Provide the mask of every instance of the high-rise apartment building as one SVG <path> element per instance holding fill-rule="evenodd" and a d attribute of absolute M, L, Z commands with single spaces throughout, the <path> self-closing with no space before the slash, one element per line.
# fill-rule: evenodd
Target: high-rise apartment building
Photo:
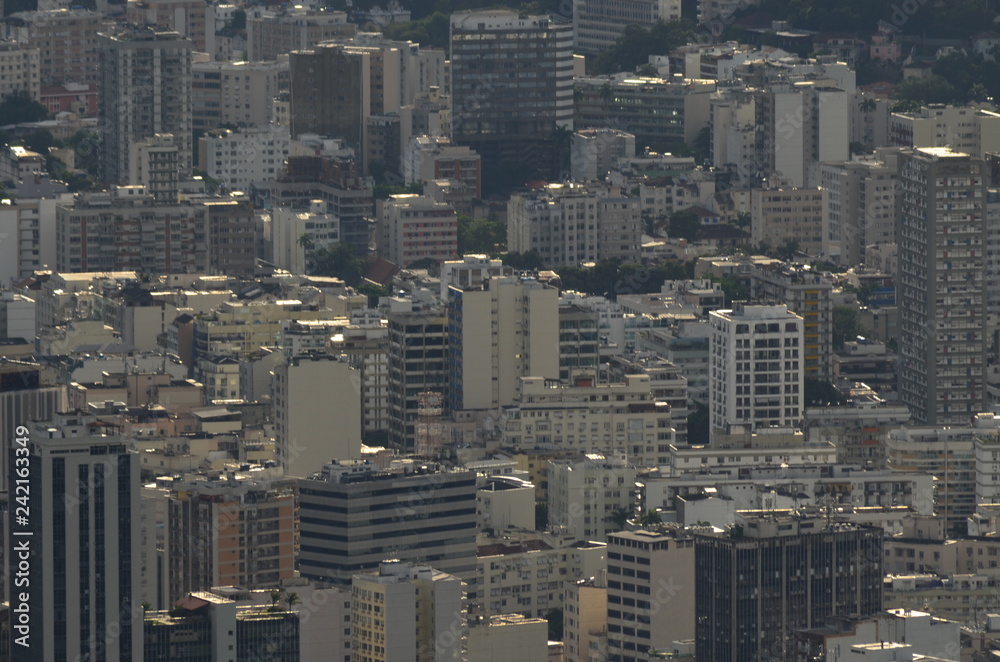
<path fill-rule="evenodd" d="M 413 449 L 416 444 L 416 430 L 418 414 L 418 397 L 421 393 L 430 392 L 445 393 L 448 385 L 449 364 L 448 351 L 448 320 L 444 311 L 427 310 L 417 311 L 410 310 L 399 312 L 388 311 L 388 358 L 389 424 L 390 442 L 396 447 L 402 449 Z"/>
<path fill-rule="evenodd" d="M 378 568 L 381 562 L 390 559 L 422 563 L 459 576 L 468 582 L 474 581 L 476 570 L 476 478 L 471 471 L 450 472 L 438 466 L 402 461 L 384 471 L 362 460 L 326 464 L 321 474 L 299 481 L 301 548 L 299 566 L 302 575 L 319 580 L 346 582 L 355 574 Z"/>
<path fill-rule="evenodd" d="M 0 100 L 13 95 L 22 95 L 36 101 L 40 98 L 39 49 L 31 44 L 5 40 L 0 42 L 0 71 L 4 71 L 4 76 L 0 80 Z"/>
<path fill-rule="evenodd" d="M 802 359 L 804 377 L 829 381 L 833 379 L 833 302 L 831 297 L 833 289 L 832 281 L 819 272 L 800 266 L 779 265 L 755 265 L 751 278 L 752 296 L 755 301 L 768 304 L 785 303 L 788 310 L 803 318 L 803 334 Z"/>
<path fill-rule="evenodd" d="M 192 163 L 191 80 L 192 42 L 175 32 L 160 32 L 145 27 L 100 34 L 99 61 L 101 95 L 98 116 L 101 150 L 102 178 L 108 183 L 122 183 L 129 177 L 133 143 L 150 138 L 157 134 L 173 134 L 178 150 L 178 165 L 182 172 L 189 171 Z"/>
<path fill-rule="evenodd" d="M 130 0 L 126 5 L 126 19 L 130 24 L 151 26 L 160 29 L 173 31 L 191 40 L 196 51 L 200 53 L 206 52 L 206 19 L 208 10 L 206 3 L 201 0 Z"/>
<path fill-rule="evenodd" d="M 276 60 L 279 56 L 297 50 L 309 49 L 321 42 L 354 36 L 356 29 L 356 25 L 347 21 L 347 13 L 340 11 L 318 11 L 297 7 L 290 10 L 283 10 L 276 12 L 268 11 L 260 8 L 252 9 L 247 17 L 247 32 L 248 60 L 252 62 Z"/>
<path fill-rule="evenodd" d="M 694 536 L 685 532 L 640 530 L 608 533 L 607 606 L 608 662 L 623 662 L 629 660 L 648 662 L 651 650 L 666 650 L 676 641 L 693 639 L 695 634 L 695 612 L 690 608 L 694 595 L 695 545 Z"/>
<path fill-rule="evenodd" d="M 698 535 L 695 542 L 695 573 L 696 646 L 698 658 L 720 662 L 733 662 L 793 659 L 793 636 L 797 630 L 824 626 L 827 617 L 872 616 L 882 609 L 883 531 L 873 527 L 786 516 L 752 517 L 722 536 Z"/>
<path fill-rule="evenodd" d="M 983 161 L 947 148 L 919 148 L 900 155 L 899 171 L 900 189 L 897 199 L 898 221 L 898 251 L 897 304 L 899 308 L 899 385 L 900 401 L 911 409 L 914 423 L 933 425 L 967 425 L 973 416 L 985 409 L 987 332 L 985 291 L 986 195 Z"/>
<path fill-rule="evenodd" d="M 503 444 L 526 450 L 556 449 L 585 453 L 610 453 L 626 455 L 632 464 L 649 467 L 668 465 L 671 445 L 675 440 L 674 424 L 676 420 L 669 405 L 655 395 L 650 375 L 629 374 L 618 384 L 593 384 L 593 379 L 574 385 L 538 377 L 521 377 L 516 403 L 503 409 L 499 423 Z"/>
<path fill-rule="evenodd" d="M 237 62 L 195 61 L 192 66 L 192 129 L 197 130 L 208 130 L 217 129 L 224 125 L 267 127 L 273 118 L 275 97 L 289 86 L 289 64 L 288 57 L 275 61 Z"/>
<path fill-rule="evenodd" d="M 195 481 L 175 484 L 168 499 L 164 557 L 167 568 L 168 595 L 171 605 L 193 591 L 207 590 L 215 586 L 238 586 L 248 589 L 275 588 L 294 575 L 296 521 L 295 516 L 295 497 L 290 486 L 271 485 L 264 482 L 234 479 Z"/>
<path fill-rule="evenodd" d="M 823 209 L 823 223 L 822 252 L 827 259 L 846 265 L 862 264 L 868 246 L 895 242 L 895 204 L 896 174 L 894 158 L 892 163 L 877 161 L 853 161 L 820 163 L 814 169 L 811 183 L 827 191 Z"/>
<path fill-rule="evenodd" d="M 549 147 L 557 129 L 573 129 L 573 44 L 572 25 L 565 19 L 553 16 L 522 16 L 511 10 L 484 10 L 454 13 L 451 18 L 451 70 L 453 105 L 452 137 L 456 143 L 473 147 L 481 156 L 485 167 L 517 167 L 525 179 L 553 169 Z"/>
<path fill-rule="evenodd" d="M 632 511 L 635 477 L 638 470 L 624 458 L 608 456 L 594 453 L 567 459 L 549 461 L 548 497 L 549 525 L 553 530 L 574 536 L 581 540 L 603 542 L 606 535 L 614 529 L 615 511 Z"/>
<path fill-rule="evenodd" d="M 99 12 L 89 10 L 61 8 L 17 13 L 13 15 L 20 24 L 15 33 L 19 41 L 25 42 L 38 49 L 40 54 L 39 65 L 40 84 L 44 86 L 61 85 L 76 83 L 94 85 L 98 84 L 98 54 L 99 34 L 108 24 Z"/>
<path fill-rule="evenodd" d="M 660 150 L 669 145 L 694 141 L 701 130 L 709 126 L 710 99 L 717 86 L 714 80 L 680 77 L 672 78 L 632 76 L 582 77 L 574 79 L 574 96 L 579 99 L 576 103 L 575 128 L 582 129 L 611 128 L 626 131 L 634 136 L 636 145 L 653 146 Z"/>
<path fill-rule="evenodd" d="M 541 255 L 543 263 L 552 267 L 577 265 L 582 262 L 594 262 L 605 259 L 628 258 L 636 255 L 640 247 L 643 227 L 640 200 L 615 189 L 601 191 L 581 185 L 570 184 L 550 184 L 545 188 L 512 195 L 508 207 L 508 242 L 510 250 L 522 253 L 536 251 Z"/>
<path fill-rule="evenodd" d="M 764 243 L 771 247 L 794 246 L 796 250 L 814 256 L 823 255 L 823 216 L 827 192 L 819 188 L 800 188 L 775 186 L 770 188 L 751 189 L 752 240 L 756 243 Z"/>
<path fill-rule="evenodd" d="M 889 139 L 891 145 L 916 148 L 947 147 L 954 151 L 969 154 L 974 158 L 983 159 L 990 153 L 996 153 L 1000 148 L 1000 114 L 971 106 L 954 106 L 942 104 L 929 104 L 913 112 L 891 113 L 889 117 Z"/>
<path fill-rule="evenodd" d="M 732 310 L 719 310 L 710 312 L 710 433 L 712 438 L 736 427 L 752 430 L 771 427 L 788 428 L 798 427 L 802 419 L 804 374 L 803 349 L 803 318 L 789 311 L 786 305 L 753 305 L 737 303 Z"/>
<path fill-rule="evenodd" d="M 29 420 L 50 420 L 57 412 L 66 410 L 67 398 L 65 386 L 48 385 L 43 381 L 41 365 L 11 361 L 4 361 L 0 366 L 0 433 L 7 439 L 14 439 L 16 427 Z M 9 453 L 0 453 L 0 488 L 7 490 L 9 473 Z M 30 322 L 34 329 L 34 314 Z M 35 345 L 32 333 L 31 347 Z"/>
<path fill-rule="evenodd" d="M 345 143 L 356 150 L 365 166 L 369 166 L 367 125 L 369 118 L 399 111 L 400 105 L 400 59 L 397 50 L 391 47 L 373 47 L 325 43 L 309 49 L 292 51 L 290 58 L 291 87 L 290 130 L 293 138 L 305 133 L 312 133 L 344 139 Z M 392 164 L 395 170 L 399 164 Z"/>
<path fill-rule="evenodd" d="M 466 611 L 463 598 L 462 579 L 428 566 L 391 560 L 380 564 L 376 573 L 354 575 L 352 581 L 353 600 L 351 648 L 354 662 L 458 662 L 463 659 L 462 654 L 467 634 Z"/>
<path fill-rule="evenodd" d="M 373 192 L 359 176 L 357 162 L 354 158 L 326 156 L 290 156 L 281 172 L 271 183 L 270 190 L 264 194 L 270 196 L 273 206 L 287 206 L 303 209 L 312 209 L 314 199 L 320 199 L 325 203 L 327 212 L 339 218 L 342 241 L 349 243 L 361 254 L 366 254 L 370 247 L 373 225 L 370 219 L 373 206 Z"/>
<path fill-rule="evenodd" d="M 449 403 L 451 410 L 494 409 L 512 404 L 520 389 L 520 378 L 531 376 L 559 378 L 558 327 L 558 290 L 535 280 L 510 276 L 489 279 L 480 287 L 458 288 L 453 286 L 449 289 L 448 312 L 449 325 L 448 358 Z"/>
<path fill-rule="evenodd" d="M 11 637 L 10 661 L 53 662 L 86 658 L 121 662 L 142 660 L 142 609 L 133 601 L 140 585 L 139 514 L 139 456 L 129 451 L 125 440 L 90 415 L 79 412 L 56 415 L 29 428 L 19 425 L 11 439 L 10 487 L 20 500 L 11 502 L 12 518 L 7 540 L 8 582 L 10 589 Z"/>
<path fill-rule="evenodd" d="M 315 353 L 306 355 L 288 357 L 287 361 L 275 368 L 272 383 L 272 402 L 278 458 L 287 475 L 303 477 L 322 470 L 326 463 L 338 460 L 359 459 L 361 449 L 361 413 L 360 372 L 338 357 Z"/>
<path fill-rule="evenodd" d="M 111 194 L 100 192 L 85 195 L 71 204 L 59 204 L 56 209 L 56 265 L 59 270 L 72 272 L 113 271 L 120 269 L 133 269 L 152 274 L 204 272 L 209 268 L 209 233 L 207 209 L 202 205 L 156 203 L 143 187 L 117 187 Z"/>
<path fill-rule="evenodd" d="M 455 209 L 447 203 L 438 202 L 427 196 L 411 194 L 396 194 L 378 204 L 378 245 L 380 255 L 404 268 L 420 260 L 431 259 L 439 262 L 454 258 L 457 254 L 458 221 Z"/>

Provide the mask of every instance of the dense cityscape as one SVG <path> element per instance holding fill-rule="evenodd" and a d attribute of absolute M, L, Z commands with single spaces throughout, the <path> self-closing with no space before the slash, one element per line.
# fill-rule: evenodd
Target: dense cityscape
<path fill-rule="evenodd" d="M 1000 659 L 1000 118 L 1000 0 L 542 0 L 506 6 L 484 0 L 247 3 L 224 0 L 0 0 L 0 557 L 0 662 L 987 662 Z"/>

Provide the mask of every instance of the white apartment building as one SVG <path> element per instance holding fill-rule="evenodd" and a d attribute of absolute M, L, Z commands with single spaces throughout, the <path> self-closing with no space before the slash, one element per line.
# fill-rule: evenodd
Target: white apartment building
<path fill-rule="evenodd" d="M 535 487 L 531 482 L 515 476 L 489 476 L 479 481 L 476 495 L 477 523 L 480 529 L 489 529 L 499 531 L 510 528 L 531 530 L 535 528 Z"/>
<path fill-rule="evenodd" d="M 895 242 L 895 204 L 896 170 L 893 163 L 874 161 L 820 162 L 814 169 L 811 183 L 827 191 L 827 195 L 823 201 L 823 216 L 822 253 L 830 259 L 845 265 L 856 265 L 862 263 L 868 246 Z"/>
<path fill-rule="evenodd" d="M 977 499 L 977 481 L 982 480 L 984 493 L 989 493 L 994 467 L 991 461 L 983 464 L 981 478 L 977 467 L 975 441 L 980 438 L 985 462 L 988 447 L 996 442 L 998 430 L 992 416 L 987 419 L 977 419 L 976 424 L 984 427 L 913 427 L 890 431 L 887 441 L 888 467 L 896 472 L 920 472 L 934 475 L 936 487 L 934 495 L 935 513 L 946 519 L 949 529 L 965 525 L 966 519 L 975 512 Z"/>
<path fill-rule="evenodd" d="M 478 546 L 478 605 L 470 606 L 472 611 L 488 615 L 520 613 L 529 616 L 546 616 L 550 610 L 562 608 L 564 588 L 570 584 L 595 575 L 604 570 L 606 561 L 605 544 L 577 539 L 571 536 L 526 534 L 483 539 Z"/>
<path fill-rule="evenodd" d="M 351 619 L 352 636 L 351 647 L 354 659 L 360 662 L 459 662 L 462 658 L 462 649 L 467 637 L 466 612 L 461 579 L 426 566 L 396 561 L 386 561 L 381 564 L 377 573 L 355 575 L 352 580 L 353 601 Z"/>
<path fill-rule="evenodd" d="M 271 213 L 271 235 L 272 261 L 274 265 L 293 274 L 307 274 L 311 254 L 316 250 L 329 247 L 340 241 L 340 222 L 337 216 L 325 212 L 325 204 L 321 201 L 314 201 L 309 211 L 302 211 L 287 207 L 274 207 Z"/>
<path fill-rule="evenodd" d="M 969 106 L 959 107 L 941 104 L 930 104 L 913 113 L 891 113 L 889 119 L 889 137 L 891 145 L 903 147 L 949 147 L 954 151 L 968 154 L 975 158 L 985 158 L 986 154 L 1000 152 L 1000 113 L 984 110 Z"/>
<path fill-rule="evenodd" d="M 641 466 L 657 466 L 667 463 L 674 438 L 671 409 L 666 402 L 655 398 L 650 376 L 643 374 L 625 375 L 625 383 L 584 386 L 572 386 L 538 377 L 521 378 L 520 400 L 501 412 L 500 426 L 503 444 L 524 449 L 547 449 L 583 453 L 625 454 L 631 463 Z"/>
<path fill-rule="evenodd" d="M 601 179 L 613 169 L 617 159 L 634 157 L 636 153 L 636 138 L 632 134 L 612 128 L 585 129 L 574 132 L 571 137 L 570 176 L 575 181 L 587 181 Z"/>
<path fill-rule="evenodd" d="M 195 379 L 205 386 L 204 395 L 206 404 L 210 404 L 216 400 L 234 400 L 239 399 L 241 394 L 240 377 L 240 364 L 237 359 L 227 356 L 206 356 L 198 358 L 195 368 Z"/>
<path fill-rule="evenodd" d="M 452 286 L 463 290 L 482 285 L 487 279 L 503 276 L 510 276 L 514 274 L 513 268 L 505 266 L 500 259 L 495 259 L 483 254 L 465 254 L 460 259 L 444 261 L 440 264 L 441 300 L 447 300 L 448 290 Z"/>
<path fill-rule="evenodd" d="M 262 127 L 245 127 L 235 131 L 228 129 L 212 130 L 199 138 L 199 168 L 228 189 L 247 192 L 253 187 L 266 187 L 279 173 L 290 152 L 290 137 L 286 126 L 273 125 Z"/>
<path fill-rule="evenodd" d="M 1000 418 L 993 414 L 984 413 L 976 415 L 972 426 L 977 430 L 974 436 L 974 453 L 976 470 L 976 480 L 975 491 L 977 504 L 991 504 L 1000 503 L 1000 429 Z"/>
<path fill-rule="evenodd" d="M 379 205 L 378 222 L 378 242 L 379 254 L 403 268 L 422 259 L 432 259 L 439 262 L 457 256 L 457 213 L 450 204 L 437 202 L 429 197 L 412 194 L 395 194 Z"/>
<path fill-rule="evenodd" d="M 614 519 L 616 511 L 627 511 L 631 513 L 635 488 L 636 468 L 623 459 L 597 454 L 588 454 L 575 459 L 550 460 L 549 466 L 548 504 L 549 508 L 549 525 L 552 530 L 565 533 L 579 539 L 603 542 L 607 534 L 615 528 Z"/>
<path fill-rule="evenodd" d="M 73 193 L 56 193 L 53 198 L 0 200 L 0 246 L 0 282 L 7 283 L 27 277 L 36 270 L 56 267 L 56 207 L 73 203 Z"/>
<path fill-rule="evenodd" d="M 533 376 L 552 379 L 559 375 L 558 330 L 558 290 L 533 279 L 509 276 L 489 279 L 481 285 L 463 289 L 449 287 L 448 304 L 448 357 L 449 404 L 452 411 L 499 408 L 513 404 L 522 386 L 522 378 Z"/>
<path fill-rule="evenodd" d="M 746 426 L 752 430 L 763 428 L 794 428 L 799 426 L 802 418 L 804 373 L 803 356 L 803 318 L 788 311 L 787 305 L 749 305 L 738 303 L 734 309 L 710 312 L 711 339 L 710 356 L 710 435 L 712 439 L 733 426 Z"/>
<path fill-rule="evenodd" d="M 274 61 L 238 62 L 226 62 L 204 59 L 204 53 L 195 57 L 203 60 L 192 63 L 192 125 L 195 130 L 211 130 L 227 125 L 266 127 L 273 119 L 273 99 L 283 89 L 287 89 L 289 82 L 289 64 L 287 55 Z"/>
<path fill-rule="evenodd" d="M 537 250 L 545 264 L 551 267 L 574 266 L 583 262 L 593 262 L 617 257 L 634 258 L 640 248 L 643 226 L 639 199 L 627 197 L 617 189 L 597 190 L 573 183 L 563 184 L 549 184 L 543 189 L 512 195 L 508 207 L 508 246 L 511 251 L 523 253 Z"/>
<path fill-rule="evenodd" d="M 347 362 L 328 355 L 311 355 L 291 358 L 275 368 L 272 386 L 272 397 L 278 458 L 287 475 L 304 477 L 323 469 L 324 465 L 334 460 L 359 459 L 361 449 L 361 427 L 360 376 Z"/>

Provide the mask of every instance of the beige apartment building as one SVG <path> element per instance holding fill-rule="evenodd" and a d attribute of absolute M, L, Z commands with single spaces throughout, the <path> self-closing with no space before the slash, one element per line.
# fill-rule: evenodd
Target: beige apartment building
<path fill-rule="evenodd" d="M 812 256 L 821 256 L 823 252 L 823 212 L 826 192 L 818 188 L 774 188 L 753 190 L 751 200 L 752 227 L 751 232 L 753 242 L 757 244 L 765 243 L 775 249 L 789 242 L 794 242 L 799 250 Z"/>

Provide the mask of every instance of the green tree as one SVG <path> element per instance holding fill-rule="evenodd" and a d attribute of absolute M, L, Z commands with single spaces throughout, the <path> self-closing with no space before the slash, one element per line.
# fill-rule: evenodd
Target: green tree
<path fill-rule="evenodd" d="M 662 21 L 648 30 L 635 25 L 627 26 L 613 46 L 603 52 L 593 59 L 591 67 L 593 74 L 606 74 L 635 71 L 638 67 L 648 62 L 650 55 L 667 53 L 675 48 L 688 42 L 694 36 L 694 24 L 689 21 L 677 21 L 666 23 Z"/>
<path fill-rule="evenodd" d="M 546 618 L 548 625 L 548 637 L 550 641 L 563 641 L 563 630 L 564 617 L 562 609 L 552 609 L 547 613 Z"/>
<path fill-rule="evenodd" d="M 855 306 L 834 306 L 832 313 L 833 320 L 832 341 L 834 350 L 839 350 L 843 348 L 845 342 L 853 340 L 859 335 L 863 335 L 864 331 L 860 323 L 858 311 Z"/>
<path fill-rule="evenodd" d="M 699 403 L 695 403 L 695 410 L 688 415 L 688 422 L 687 431 L 689 444 L 700 445 L 709 444 L 710 420 L 709 410 L 706 405 Z"/>
<path fill-rule="evenodd" d="M 535 506 L 535 520 L 536 530 L 541 531 L 545 531 L 548 527 L 548 523 L 549 519 L 548 514 L 548 507 L 546 502 L 538 502 Z"/>
<path fill-rule="evenodd" d="M 636 74 L 641 77 L 652 78 L 660 78 L 660 73 L 656 66 L 651 63 L 647 62 L 639 65 L 636 69 Z"/>
<path fill-rule="evenodd" d="M 357 253 L 356 249 L 351 244 L 340 242 L 329 246 L 325 246 L 315 250 L 311 253 L 308 261 L 307 270 L 311 275 L 341 278 L 348 286 L 357 287 L 361 283 L 366 265 L 364 261 Z"/>
<path fill-rule="evenodd" d="M 450 48 L 450 12 L 435 11 L 434 13 L 418 20 L 400 23 L 392 23 L 383 30 L 383 34 L 391 39 L 416 42 L 424 46 L 430 46 L 442 49 L 447 52 Z"/>
<path fill-rule="evenodd" d="M 232 20 L 229 25 L 230 29 L 241 31 L 246 29 L 246 12 L 244 8 L 239 8 L 234 11 Z"/>
<path fill-rule="evenodd" d="M 899 99 L 916 101 L 922 104 L 941 103 L 953 103 L 962 101 L 957 94 L 954 86 L 945 78 L 936 74 L 923 78 L 910 78 L 903 81 L 899 89 Z"/>
<path fill-rule="evenodd" d="M 504 253 L 500 256 L 502 263 L 515 269 L 527 271 L 541 269 L 545 266 L 540 255 L 537 251 L 530 251 L 526 253 L 520 253 L 512 252 Z"/>
<path fill-rule="evenodd" d="M 643 527 L 647 527 L 662 523 L 662 518 L 658 509 L 647 510 L 640 518 L 639 522 Z"/>
<path fill-rule="evenodd" d="M 787 239 L 777 248 L 776 253 L 779 259 L 786 261 L 793 260 L 799 251 L 799 241 L 792 239 Z"/>
<path fill-rule="evenodd" d="M 804 399 L 806 407 L 837 406 L 841 406 L 847 402 L 838 390 L 828 381 L 811 378 L 806 378 L 803 387 Z"/>
<path fill-rule="evenodd" d="M 616 530 L 620 531 L 624 529 L 628 521 L 634 514 L 632 508 L 617 508 L 610 514 L 610 519 L 612 524 Z"/>
<path fill-rule="evenodd" d="M 0 104 L 0 126 L 43 121 L 49 117 L 49 112 L 47 108 L 33 99 L 25 92 L 16 92 L 6 97 Z"/>
<path fill-rule="evenodd" d="M 460 214 L 458 218 L 458 253 L 463 254 L 478 253 L 491 254 L 501 250 L 505 247 L 507 238 L 507 230 L 505 221 L 485 219 L 476 219 Z"/>
<path fill-rule="evenodd" d="M 693 242 L 701 228 L 701 223 L 699 218 L 695 213 L 683 210 L 672 213 L 669 219 L 669 224 L 668 235 L 672 238 L 682 238 Z"/>

